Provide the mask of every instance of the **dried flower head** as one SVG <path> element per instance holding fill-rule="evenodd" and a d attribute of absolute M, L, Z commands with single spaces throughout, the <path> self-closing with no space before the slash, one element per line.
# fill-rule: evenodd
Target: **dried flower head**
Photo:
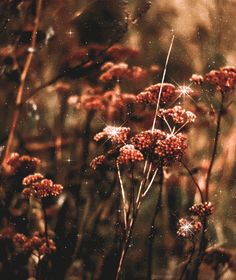
<path fill-rule="evenodd" d="M 128 64 L 124 63 L 125 62 L 121 62 L 116 64 L 111 63 L 107 64 L 107 62 L 101 69 L 103 72 L 105 68 L 105 72 L 101 75 L 99 79 L 104 82 L 107 82 L 113 80 L 119 80 L 128 78 L 130 74 L 130 69 L 128 68 Z"/>
<path fill-rule="evenodd" d="M 130 131 L 130 128 L 128 127 L 120 127 L 112 126 L 108 126 L 104 128 L 102 132 L 100 132 L 94 136 L 94 140 L 96 141 L 100 141 L 102 139 L 107 138 L 111 140 L 113 144 L 114 143 L 119 144 L 123 143 L 127 141 L 128 135 Z"/>
<path fill-rule="evenodd" d="M 33 173 L 40 164 L 41 162 L 38 158 L 34 157 L 31 157 L 27 155 L 20 156 L 18 153 L 12 153 L 7 161 L 7 164 L 11 166 L 12 170 L 12 173 L 21 173 L 25 175 L 32 173 Z"/>
<path fill-rule="evenodd" d="M 182 133 L 179 133 L 175 134 L 167 134 L 165 139 L 157 140 L 156 142 L 155 151 L 154 151 L 157 156 L 162 160 L 163 164 L 167 166 L 171 164 L 172 162 L 181 160 L 187 147 L 187 146 L 186 142 L 185 144 L 186 138 Z"/>
<path fill-rule="evenodd" d="M 180 106 L 175 106 L 175 107 L 168 109 L 160 109 L 159 112 L 159 116 L 164 117 L 168 116 L 171 117 L 174 122 L 180 124 L 188 123 L 192 123 L 195 121 L 196 117 L 196 115 L 190 111 L 188 111 L 184 109 Z"/>
<path fill-rule="evenodd" d="M 212 215 L 214 208 L 211 202 L 203 202 L 205 203 L 195 204 L 189 209 L 191 213 L 200 217 Z"/>
<path fill-rule="evenodd" d="M 176 97 L 175 86 L 169 83 L 163 83 L 163 86 L 161 83 L 157 83 L 159 84 L 152 85 L 144 89 L 144 91 L 138 94 L 136 98 L 136 101 L 139 103 L 143 103 L 156 104 L 158 100 L 158 96 L 160 92 L 161 88 L 162 88 L 161 96 L 160 101 L 164 104 L 172 101 Z"/>
<path fill-rule="evenodd" d="M 224 92 L 234 89 L 234 88 L 236 81 L 236 68 L 232 66 L 233 67 L 229 66 L 227 67 L 223 67 L 218 70 L 213 70 L 206 74 L 206 80 L 213 85 L 216 86 L 217 90 Z"/>
<path fill-rule="evenodd" d="M 95 170 L 96 170 L 98 166 L 104 165 L 102 164 L 105 162 L 106 158 L 104 155 L 101 155 L 96 157 L 91 161 L 90 166 Z"/>
<path fill-rule="evenodd" d="M 111 47 L 106 51 L 106 54 L 110 56 L 114 59 L 120 60 L 125 58 L 128 57 L 132 57 L 136 56 L 139 52 L 139 50 L 137 49 L 132 48 L 123 46 L 121 45 L 115 45 Z"/>
<path fill-rule="evenodd" d="M 57 196 L 62 192 L 63 188 L 63 186 L 59 184 L 54 184 L 52 180 L 46 179 L 45 179 L 43 175 L 39 173 L 35 173 L 24 178 L 22 184 L 27 187 L 23 189 L 22 194 L 27 197 L 33 196 L 37 198 L 43 198 L 49 196 Z"/>
<path fill-rule="evenodd" d="M 21 247 L 25 244 L 26 240 L 27 242 L 27 237 L 23 234 L 18 233 L 14 235 L 12 241 L 13 239 L 13 243 L 16 245 L 14 246 Z"/>
<path fill-rule="evenodd" d="M 201 230 L 202 226 L 201 222 L 193 220 L 188 220 L 184 218 L 181 218 L 178 223 L 179 227 L 177 232 L 177 236 L 183 238 L 192 240 L 200 230 Z"/>
<path fill-rule="evenodd" d="M 140 150 L 153 150 L 155 147 L 157 140 L 162 140 L 166 138 L 166 133 L 163 131 L 156 129 L 152 130 L 142 131 L 143 132 L 137 134 L 133 137 L 131 139 L 131 144 L 133 144 L 135 148 L 139 149 Z"/>
<path fill-rule="evenodd" d="M 194 74 L 193 74 L 190 79 L 190 82 L 193 82 L 194 84 L 201 85 L 203 83 L 204 79 L 202 75 Z"/>
<path fill-rule="evenodd" d="M 119 151 L 121 152 L 120 153 L 117 159 L 118 163 L 121 164 L 127 164 L 133 162 L 140 161 L 144 159 L 144 157 L 143 155 L 139 150 L 135 149 L 134 145 L 129 144 L 122 146 Z"/>

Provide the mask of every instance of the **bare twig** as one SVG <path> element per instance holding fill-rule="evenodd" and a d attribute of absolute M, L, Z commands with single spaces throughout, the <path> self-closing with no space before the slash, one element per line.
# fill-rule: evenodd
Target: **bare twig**
<path fill-rule="evenodd" d="M 21 107 L 24 90 L 26 80 L 30 67 L 33 57 L 34 53 L 33 51 L 28 53 L 20 79 L 20 84 L 17 92 L 16 99 L 15 109 L 14 109 L 12 121 L 10 127 L 10 131 L 8 137 L 4 154 L 2 161 L 2 164 L 3 168 L 6 168 L 6 161 L 9 155 L 14 138 L 16 128 L 20 113 L 20 107 Z M 35 49 L 36 45 L 37 32 L 39 25 L 41 12 L 42 4 L 42 0 L 38 0 L 37 3 L 36 12 L 36 16 L 34 21 L 34 25 L 32 33 L 31 47 L 29 47 L 33 50 Z"/>

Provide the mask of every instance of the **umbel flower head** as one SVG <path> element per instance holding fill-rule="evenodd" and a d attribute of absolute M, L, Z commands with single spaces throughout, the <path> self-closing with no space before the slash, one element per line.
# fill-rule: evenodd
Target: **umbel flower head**
<path fill-rule="evenodd" d="M 164 131 L 156 129 L 152 130 L 154 131 L 150 130 L 143 131 L 137 134 L 133 137 L 131 139 L 131 145 L 132 143 L 135 147 L 136 148 L 142 151 L 148 151 L 152 152 L 154 149 L 156 145 L 157 140 L 163 140 L 166 138 L 166 134 Z"/>
<path fill-rule="evenodd" d="M 187 146 L 186 142 L 185 144 L 186 138 L 182 133 L 179 133 L 175 134 L 167 134 L 165 138 L 166 139 L 161 139 L 156 141 L 155 149 L 154 152 L 161 160 L 163 164 L 167 166 L 171 164 L 172 162 L 177 161 L 181 161 L 182 158 L 187 147 Z"/>
<path fill-rule="evenodd" d="M 94 139 L 95 141 L 99 141 L 102 139 L 106 138 L 110 139 L 112 143 L 120 144 L 126 142 L 128 137 L 129 131 L 130 133 L 130 128 L 128 127 L 120 127 L 112 126 L 108 126 L 104 128 L 103 131 L 95 135 Z"/>
<path fill-rule="evenodd" d="M 162 87 L 162 89 L 160 101 L 164 104 L 169 102 L 175 99 L 176 97 L 175 86 L 169 83 L 162 83 L 164 84 L 158 83 L 159 84 L 152 85 L 144 89 L 144 91 L 138 94 L 136 98 L 136 100 L 139 104 L 140 103 L 157 104 L 159 94 Z"/>
<path fill-rule="evenodd" d="M 197 216 L 202 217 L 212 215 L 214 208 L 211 202 L 203 202 L 205 203 L 195 204 L 189 209 L 192 214 Z"/>
<path fill-rule="evenodd" d="M 181 218 L 178 223 L 179 227 L 177 232 L 177 236 L 183 238 L 192 240 L 200 230 L 201 230 L 202 226 L 201 222 L 197 221 L 193 220 L 195 219 L 188 220 L 184 218 Z"/>
<path fill-rule="evenodd" d="M 21 157 L 18 153 L 12 153 L 7 161 L 7 163 L 11 168 L 11 173 L 20 173 L 25 175 L 25 176 L 34 172 L 35 172 L 36 168 L 39 166 L 41 162 L 40 159 L 26 155 L 22 155 Z"/>
<path fill-rule="evenodd" d="M 216 86 L 217 90 L 224 92 L 234 89 L 234 88 L 236 81 L 236 67 L 230 66 L 226 66 L 228 67 L 223 67 L 218 70 L 213 70 L 208 73 L 205 77 L 208 82 L 215 86 Z"/>
<path fill-rule="evenodd" d="M 96 157 L 91 161 L 90 165 L 94 170 L 98 168 L 96 167 L 102 166 L 104 163 L 106 159 L 107 158 L 103 155 L 101 155 Z"/>
<path fill-rule="evenodd" d="M 123 146 L 122 146 L 119 151 L 120 153 L 117 159 L 117 162 L 120 164 L 127 164 L 132 162 L 141 161 L 145 158 L 144 157 L 142 153 L 139 150 L 135 149 L 134 145 L 128 144 Z"/>
<path fill-rule="evenodd" d="M 22 183 L 25 187 L 22 192 L 26 197 L 34 196 L 34 197 L 38 198 L 42 198 L 50 196 L 57 196 L 62 192 L 63 188 L 63 186 L 59 184 L 54 184 L 52 180 L 46 179 L 43 175 L 39 173 L 35 173 L 24 178 Z"/>
<path fill-rule="evenodd" d="M 32 237 L 28 238 L 23 234 L 17 233 L 13 238 L 13 242 L 15 246 L 23 252 L 27 253 L 30 252 L 37 251 L 40 256 L 49 255 L 53 253 L 56 249 L 56 245 L 52 239 L 48 239 L 48 240 L 43 236 L 37 232 L 35 232 Z"/>
<path fill-rule="evenodd" d="M 195 122 L 196 116 L 195 114 L 190 111 L 188 111 L 184 109 L 180 106 L 175 106 L 175 107 L 167 109 L 160 109 L 159 112 L 160 117 L 171 117 L 174 122 L 178 124 L 191 123 Z"/>

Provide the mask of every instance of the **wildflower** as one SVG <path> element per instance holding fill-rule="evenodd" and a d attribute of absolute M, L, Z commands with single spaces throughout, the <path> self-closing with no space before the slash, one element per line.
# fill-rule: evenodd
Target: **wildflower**
<path fill-rule="evenodd" d="M 177 236 L 182 238 L 189 239 L 193 239 L 197 233 L 201 230 L 202 226 L 201 222 L 193 220 L 194 219 L 190 220 L 190 221 L 184 218 L 181 218 L 178 223 L 179 224 L 179 228 L 177 232 Z"/>
<path fill-rule="evenodd" d="M 22 184 L 26 186 L 28 186 L 38 181 L 39 180 L 44 178 L 44 176 L 40 173 L 37 173 L 29 175 L 23 179 Z"/>
<path fill-rule="evenodd" d="M 12 173 L 17 173 L 28 174 L 33 173 L 40 164 L 41 162 L 38 158 L 34 157 L 31 157 L 27 155 L 20 156 L 18 153 L 12 153 L 7 161 L 7 164 L 11 166 L 12 170 Z"/>
<path fill-rule="evenodd" d="M 121 152 L 120 153 L 117 159 L 118 163 L 121 164 L 127 164 L 131 162 L 133 162 L 140 161 L 144 159 L 143 155 L 139 150 L 135 149 L 134 145 L 129 144 L 122 146 L 119 151 Z"/>
<path fill-rule="evenodd" d="M 201 85 L 203 83 L 204 79 L 202 75 L 194 74 L 193 74 L 190 79 L 190 81 L 194 83 L 194 84 Z"/>
<path fill-rule="evenodd" d="M 176 123 L 181 124 L 188 123 L 192 123 L 195 121 L 196 117 L 196 115 L 190 111 L 188 111 L 184 109 L 180 106 L 175 106 L 175 107 L 168 109 L 161 109 L 159 110 L 159 114 L 161 117 L 170 116 L 173 120 Z"/>
<path fill-rule="evenodd" d="M 99 79 L 104 82 L 106 82 L 110 81 L 114 79 L 116 80 L 120 80 L 126 78 L 128 78 L 130 74 L 130 69 L 128 68 L 128 64 L 122 62 L 115 64 L 111 64 L 110 62 L 109 67 L 107 63 L 100 69 L 103 70 L 105 69 L 105 72 L 101 75 Z"/>
<path fill-rule="evenodd" d="M 51 239 L 47 240 L 49 241 L 43 243 L 40 247 L 39 250 L 38 249 L 40 255 L 49 255 L 56 251 L 56 247 L 55 242 Z"/>
<path fill-rule="evenodd" d="M 175 161 L 179 161 L 183 158 L 184 152 L 187 147 L 186 142 L 185 144 L 186 138 L 182 133 L 177 133 L 179 134 L 167 134 L 166 138 L 157 140 L 156 143 L 154 153 L 162 160 L 163 164 L 167 166 L 173 162 Z"/>
<path fill-rule="evenodd" d="M 112 141 L 112 143 L 120 144 L 126 142 L 128 137 L 128 133 L 130 132 L 130 128 L 128 127 L 122 127 L 108 126 L 104 128 L 102 132 L 97 133 L 94 138 L 95 141 L 100 141 L 100 140 L 105 138 L 106 137 Z"/>
<path fill-rule="evenodd" d="M 106 54 L 110 56 L 114 59 L 120 60 L 125 58 L 128 57 L 132 57 L 136 56 L 139 52 L 139 50 L 137 49 L 127 47 L 119 45 L 115 45 L 111 47 L 106 51 Z"/>
<path fill-rule="evenodd" d="M 155 147 L 157 139 L 158 140 L 165 139 L 166 135 L 167 134 L 163 131 L 156 129 L 152 130 L 143 131 L 140 133 L 131 138 L 131 144 L 132 144 L 137 148 L 140 150 L 144 150 L 148 149 L 151 150 Z"/>
<path fill-rule="evenodd" d="M 207 216 L 211 215 L 213 212 L 214 208 L 211 202 L 203 202 L 205 203 L 195 204 L 189 209 L 191 213 L 200 217 Z"/>
<path fill-rule="evenodd" d="M 165 104 L 169 102 L 174 99 L 176 95 L 175 90 L 175 86 L 169 83 L 163 83 L 163 86 L 161 83 L 157 83 L 159 84 L 152 85 L 144 89 L 144 91 L 138 94 L 136 98 L 136 101 L 139 103 L 143 103 L 156 104 L 158 100 L 158 97 L 162 86 L 162 89 L 160 101 Z"/>
<path fill-rule="evenodd" d="M 13 238 L 13 243 L 17 246 L 21 247 L 27 240 L 27 237 L 23 234 L 18 233 L 14 235 Z"/>
<path fill-rule="evenodd" d="M 236 68 L 228 66 L 229 67 L 223 67 L 218 70 L 213 70 L 206 74 L 206 80 L 213 85 L 216 86 L 217 90 L 224 92 L 227 91 L 234 89 L 234 88 L 236 81 Z"/>
<path fill-rule="evenodd" d="M 23 189 L 22 194 L 27 197 L 34 196 L 37 198 L 43 198 L 49 196 L 57 196 L 62 192 L 63 188 L 63 186 L 59 184 L 54 184 L 52 180 L 46 179 L 44 178 L 42 174 L 38 173 L 35 173 L 24 178 L 22 184 L 27 187 Z"/>
<path fill-rule="evenodd" d="M 98 168 L 97 167 L 102 165 L 106 159 L 107 158 L 103 155 L 101 155 L 96 157 L 91 161 L 90 165 L 94 170 Z"/>

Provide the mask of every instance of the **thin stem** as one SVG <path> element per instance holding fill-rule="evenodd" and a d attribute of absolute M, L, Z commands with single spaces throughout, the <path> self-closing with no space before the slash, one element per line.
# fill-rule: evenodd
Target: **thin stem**
<path fill-rule="evenodd" d="M 158 95 L 158 99 L 157 101 L 155 113 L 152 126 L 152 133 L 154 130 L 157 118 L 160 102 L 163 86 L 165 78 L 166 73 L 169 60 L 169 59 L 171 52 L 175 36 L 173 34 L 171 41 L 168 52 L 166 60 L 164 69 L 162 77 L 160 90 Z"/>
<path fill-rule="evenodd" d="M 156 170 L 155 170 L 153 175 L 151 179 L 149 184 L 146 189 L 142 195 L 142 197 L 145 197 L 148 192 L 150 189 L 156 176 L 158 169 L 157 167 Z"/>
<path fill-rule="evenodd" d="M 195 179 L 191 171 L 185 163 L 181 161 L 182 164 L 190 176 L 193 182 L 197 188 L 201 197 L 201 200 L 203 204 L 204 202 L 204 196 L 202 191 L 199 185 Z"/>
<path fill-rule="evenodd" d="M 161 209 L 162 205 L 162 201 L 163 183 L 163 178 L 164 180 L 163 171 L 163 167 L 161 167 L 160 172 L 160 180 L 159 184 L 160 188 L 159 195 L 156 204 L 154 212 L 151 223 L 151 225 L 148 237 L 148 258 L 147 265 L 148 263 L 147 274 L 147 280 L 150 280 L 152 277 L 152 272 L 153 246 L 154 241 L 156 232 L 156 226 L 155 228 L 156 219 L 158 214 Z"/>
<path fill-rule="evenodd" d="M 117 167 L 117 172 L 120 184 L 121 191 L 123 204 L 123 213 L 124 221 L 125 231 L 127 228 L 127 218 L 126 205 L 126 201 L 125 192 L 122 179 L 120 171 L 120 168 L 118 162 L 116 163 Z"/>
<path fill-rule="evenodd" d="M 206 185 L 206 201 L 208 201 L 209 197 L 209 183 L 211 178 L 212 172 L 213 167 L 215 160 L 216 157 L 218 144 L 220 131 L 221 125 L 222 116 L 224 108 L 224 96 L 225 96 L 223 92 L 221 92 L 221 99 L 220 108 L 218 113 L 216 130 L 214 140 L 214 144 L 212 152 L 210 164 L 208 168 L 206 180 L 205 187 Z"/>
<path fill-rule="evenodd" d="M 187 270 L 189 265 L 190 265 L 191 262 L 195 251 L 196 245 L 195 241 L 194 243 L 193 241 L 193 246 L 191 252 L 191 253 L 185 266 L 184 267 L 184 268 L 180 276 L 179 280 L 182 280 Z"/>
<path fill-rule="evenodd" d="M 49 244 L 48 237 L 48 220 L 45 206 L 43 200 L 42 201 L 42 208 L 44 216 L 44 233 L 46 240 L 47 245 Z"/>
<path fill-rule="evenodd" d="M 7 141 L 2 162 L 2 166 L 6 168 L 6 161 L 9 156 L 9 155 L 12 145 L 14 138 L 16 128 L 20 113 L 20 109 L 21 107 L 23 94 L 26 80 L 30 67 L 33 57 L 34 53 L 32 50 L 27 56 L 20 79 L 20 84 L 17 93 L 16 98 L 15 109 L 14 109 L 12 121 L 10 126 L 10 130 Z M 36 12 L 36 16 L 34 21 L 34 25 L 32 33 L 31 47 L 29 47 L 33 50 L 35 49 L 36 45 L 37 32 L 39 25 L 41 11 L 42 5 L 42 0 L 38 0 L 37 3 Z"/>

